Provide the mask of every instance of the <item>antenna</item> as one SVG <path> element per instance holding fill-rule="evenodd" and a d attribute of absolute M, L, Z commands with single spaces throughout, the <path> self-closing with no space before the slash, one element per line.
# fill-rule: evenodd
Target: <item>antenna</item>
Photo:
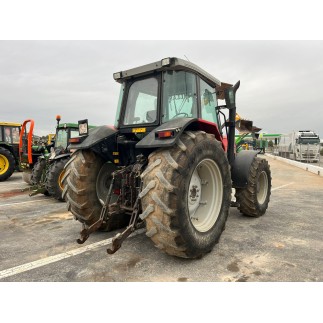
<path fill-rule="evenodd" d="M 186 55 L 183 56 L 187 59 L 187 61 L 191 62 L 190 61 L 189 59 L 188 59 Z"/>

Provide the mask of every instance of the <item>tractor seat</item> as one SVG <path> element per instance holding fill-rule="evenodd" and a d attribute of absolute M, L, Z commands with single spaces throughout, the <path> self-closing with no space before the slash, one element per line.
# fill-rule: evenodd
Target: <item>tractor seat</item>
<path fill-rule="evenodd" d="M 147 111 L 146 116 L 146 118 L 147 122 L 151 123 L 155 121 L 156 121 L 156 110 L 149 110 L 151 111 Z"/>

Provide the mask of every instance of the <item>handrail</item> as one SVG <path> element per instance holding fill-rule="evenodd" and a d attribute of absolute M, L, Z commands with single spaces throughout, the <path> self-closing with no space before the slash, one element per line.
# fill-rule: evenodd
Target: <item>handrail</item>
<path fill-rule="evenodd" d="M 20 134 L 19 145 L 19 158 L 21 163 L 21 158 L 23 151 L 23 139 L 27 124 L 30 122 L 29 130 L 28 135 L 27 145 L 28 163 L 31 164 L 32 164 L 32 139 L 34 124 L 34 120 L 32 119 L 28 119 L 23 122 Z"/>

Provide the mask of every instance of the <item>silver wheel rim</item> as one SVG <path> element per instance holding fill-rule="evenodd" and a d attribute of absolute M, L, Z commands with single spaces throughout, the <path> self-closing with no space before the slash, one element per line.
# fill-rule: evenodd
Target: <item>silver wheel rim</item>
<path fill-rule="evenodd" d="M 260 205 L 264 203 L 266 199 L 268 190 L 268 180 L 267 173 L 264 171 L 262 171 L 259 176 L 258 181 L 257 194 L 257 198 L 258 202 Z"/>
<path fill-rule="evenodd" d="M 223 185 L 221 172 L 217 164 L 212 159 L 205 159 L 198 164 L 194 170 L 190 180 L 188 194 L 188 207 L 190 219 L 195 229 L 201 232 L 205 232 L 211 229 L 215 223 L 220 213 L 222 204 L 223 194 Z"/>

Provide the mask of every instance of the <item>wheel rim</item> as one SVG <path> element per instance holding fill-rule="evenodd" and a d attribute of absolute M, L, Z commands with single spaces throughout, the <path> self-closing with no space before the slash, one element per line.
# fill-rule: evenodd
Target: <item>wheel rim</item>
<path fill-rule="evenodd" d="M 103 205 L 107 197 L 109 188 L 111 182 L 112 176 L 111 178 L 111 173 L 116 170 L 116 166 L 114 164 L 110 163 L 105 163 L 101 168 L 98 174 L 96 182 L 96 190 L 97 196 L 101 204 Z M 118 196 L 114 194 L 112 194 L 110 203 L 115 203 L 118 197 Z"/>
<path fill-rule="evenodd" d="M 220 213 L 223 199 L 223 184 L 221 172 L 217 164 L 212 159 L 205 159 L 198 164 L 194 170 L 190 180 L 188 194 L 188 207 L 190 219 L 195 229 L 201 232 L 205 232 L 211 229 L 215 223 Z"/>
<path fill-rule="evenodd" d="M 258 181 L 257 194 L 257 198 L 258 202 L 260 205 L 264 203 L 266 199 L 268 190 L 268 177 L 266 172 L 264 171 L 262 171 L 259 176 Z"/>
<path fill-rule="evenodd" d="M 60 174 L 58 179 L 58 183 L 61 190 L 62 190 L 64 189 L 64 185 L 62 181 L 63 178 L 65 174 L 65 168 Z"/>
<path fill-rule="evenodd" d="M 0 175 L 2 175 L 6 173 L 9 167 L 9 162 L 6 156 L 5 156 L 1 154 L 0 155 Z"/>

